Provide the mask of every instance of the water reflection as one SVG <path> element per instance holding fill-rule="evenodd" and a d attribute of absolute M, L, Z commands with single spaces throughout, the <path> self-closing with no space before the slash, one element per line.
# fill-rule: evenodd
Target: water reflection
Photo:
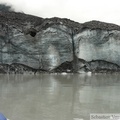
<path fill-rule="evenodd" d="M 29 120 L 69 120 L 81 119 L 88 120 L 89 118 L 89 114 L 92 113 L 119 113 L 120 109 L 119 100 L 120 102 L 120 91 L 119 93 L 120 85 L 120 75 L 118 74 L 114 75 L 107 74 L 109 75 L 95 75 L 89 76 L 80 74 L 70 75 L 48 75 L 43 74 L 39 75 L 0 75 L 0 112 L 4 113 L 6 116 L 12 120 L 22 120 L 20 119 Z"/>

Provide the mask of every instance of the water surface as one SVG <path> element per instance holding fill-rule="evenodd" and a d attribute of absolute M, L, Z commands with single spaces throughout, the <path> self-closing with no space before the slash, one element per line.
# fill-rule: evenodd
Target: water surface
<path fill-rule="evenodd" d="M 4 113 L 10 120 L 81 120 L 89 120 L 89 117 L 90 113 L 119 113 L 120 111 L 120 75 L 116 74 L 117 75 L 91 75 L 91 76 L 79 74 L 71 75 L 70 74 L 66 75 L 58 75 L 42 74 L 40 75 L 0 75 L 0 112 Z"/>

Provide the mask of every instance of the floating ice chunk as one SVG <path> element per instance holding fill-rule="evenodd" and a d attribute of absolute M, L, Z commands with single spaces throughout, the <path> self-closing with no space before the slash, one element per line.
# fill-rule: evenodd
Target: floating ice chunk
<path fill-rule="evenodd" d="M 63 75 L 67 75 L 67 73 L 65 72 L 60 73 Z"/>

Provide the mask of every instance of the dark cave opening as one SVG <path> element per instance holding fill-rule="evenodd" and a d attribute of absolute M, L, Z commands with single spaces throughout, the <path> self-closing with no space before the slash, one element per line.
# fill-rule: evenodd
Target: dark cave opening
<path fill-rule="evenodd" d="M 30 31 L 30 35 L 33 37 L 37 36 L 36 35 L 36 31 Z"/>
<path fill-rule="evenodd" d="M 28 29 L 26 32 L 26 36 L 28 34 L 32 36 L 33 37 L 35 37 L 37 33 L 37 30 L 33 28 Z"/>

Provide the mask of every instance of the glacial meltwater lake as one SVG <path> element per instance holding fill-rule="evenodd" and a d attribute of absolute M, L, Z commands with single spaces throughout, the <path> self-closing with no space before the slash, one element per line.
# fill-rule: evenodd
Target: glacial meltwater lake
<path fill-rule="evenodd" d="M 120 113 L 120 75 L 118 74 L 102 74 L 96 75 L 74 74 L 60 75 L 48 74 L 42 74 L 38 75 L 0 75 L 0 112 L 2 112 L 5 116 L 11 120 L 88 120 L 91 118 L 89 117 L 91 113 Z"/>

